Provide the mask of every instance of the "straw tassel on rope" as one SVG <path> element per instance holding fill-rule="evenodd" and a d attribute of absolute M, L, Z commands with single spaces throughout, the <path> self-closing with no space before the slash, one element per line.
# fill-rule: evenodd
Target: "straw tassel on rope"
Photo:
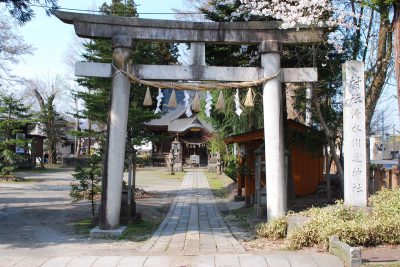
<path fill-rule="evenodd" d="M 168 104 L 168 107 L 172 108 L 176 108 L 177 107 L 177 103 L 175 90 L 173 90 L 170 97 Z"/>
<path fill-rule="evenodd" d="M 200 112 L 201 108 L 200 110 L 200 98 L 198 93 L 196 91 L 192 104 L 192 110 L 195 112 Z"/>
<path fill-rule="evenodd" d="M 223 110 L 225 107 L 225 103 L 224 96 L 222 90 L 219 93 L 219 95 L 217 103 L 215 107 L 218 110 Z"/>
<path fill-rule="evenodd" d="M 152 101 L 151 95 L 149 87 L 148 86 L 146 92 L 145 97 L 143 102 L 143 106 L 152 106 L 153 102 Z"/>
<path fill-rule="evenodd" d="M 253 93 L 251 88 L 249 86 L 249 88 L 246 95 L 244 106 L 249 107 L 254 107 Z"/>

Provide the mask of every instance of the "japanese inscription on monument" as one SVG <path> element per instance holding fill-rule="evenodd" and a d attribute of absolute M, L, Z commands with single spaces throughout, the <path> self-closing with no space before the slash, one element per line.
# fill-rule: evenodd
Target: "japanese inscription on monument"
<path fill-rule="evenodd" d="M 347 205 L 363 207 L 367 206 L 367 188 L 366 165 L 366 141 L 365 118 L 365 95 L 364 72 L 364 66 L 363 62 L 353 61 L 348 61 L 343 66 L 343 82 L 344 86 L 343 111 L 344 149 L 344 200 Z"/>

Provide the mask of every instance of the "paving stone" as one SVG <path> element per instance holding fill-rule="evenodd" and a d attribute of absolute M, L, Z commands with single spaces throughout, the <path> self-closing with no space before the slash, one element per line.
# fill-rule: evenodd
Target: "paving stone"
<path fill-rule="evenodd" d="M 105 256 L 103 257 L 99 257 L 92 265 L 92 267 L 110 267 L 117 266 L 117 264 L 124 258 L 120 256 Z"/>
<path fill-rule="evenodd" d="M 140 267 L 144 265 L 142 264 L 146 261 L 147 257 L 145 256 L 133 256 L 131 257 L 126 257 L 124 258 L 119 262 L 118 267 Z"/>
<path fill-rule="evenodd" d="M 241 255 L 243 256 L 239 256 L 240 267 L 241 266 L 246 267 L 244 266 L 255 267 L 267 267 L 267 262 L 266 262 L 264 257 L 263 256 L 255 255 Z"/>
<path fill-rule="evenodd" d="M 160 267 L 169 266 L 171 261 L 171 257 L 165 256 L 150 256 L 152 257 L 148 257 L 146 261 L 144 262 L 143 267 Z"/>
<path fill-rule="evenodd" d="M 212 255 L 203 255 L 195 257 L 192 261 L 192 267 L 205 267 L 214 266 L 215 261 L 215 257 Z"/>
<path fill-rule="evenodd" d="M 63 267 L 67 265 L 73 258 L 71 257 L 55 257 L 50 259 L 43 264 L 42 265 L 41 267 Z"/>
<path fill-rule="evenodd" d="M 281 255 L 268 255 L 264 257 L 267 263 L 267 266 L 270 267 L 291 267 L 291 266 L 288 260 L 285 256 Z"/>
<path fill-rule="evenodd" d="M 5 266 L 3 267 L 13 266 L 19 262 L 23 260 L 24 260 L 25 257 L 23 256 L 4 256 L 2 257 L 0 262 L 2 267 Z"/>
<path fill-rule="evenodd" d="M 344 266 L 341 260 L 337 257 L 333 255 L 325 254 L 317 254 L 313 253 L 309 255 L 314 259 L 314 260 L 317 264 L 317 265 L 322 267 L 335 266 L 343 267 Z"/>
<path fill-rule="evenodd" d="M 215 266 L 218 267 L 223 267 L 227 266 L 232 267 L 240 267 L 239 257 L 236 255 L 216 255 L 215 258 Z"/>
<path fill-rule="evenodd" d="M 287 255 L 286 256 L 290 264 L 290 266 L 295 267 L 318 267 L 317 263 L 316 263 L 312 257 L 306 254 L 300 253 L 291 253 Z"/>
<path fill-rule="evenodd" d="M 88 266 L 88 267 L 92 266 L 92 264 L 100 257 L 94 256 L 86 256 L 82 257 L 79 257 L 75 258 L 68 263 L 67 266 L 68 267 L 74 267 L 78 266 L 80 267 L 84 267 Z"/>
<path fill-rule="evenodd" d="M 11 266 L 20 267 L 33 267 L 40 266 L 50 258 L 44 257 L 43 258 L 37 257 L 28 257 L 30 258 L 25 258 L 13 265 L 9 265 Z M 5 262 L 1 261 L 1 267 L 3 263 Z"/>

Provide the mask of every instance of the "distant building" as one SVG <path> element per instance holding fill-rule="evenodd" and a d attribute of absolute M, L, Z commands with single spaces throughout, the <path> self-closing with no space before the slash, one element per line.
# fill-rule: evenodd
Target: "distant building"
<path fill-rule="evenodd" d="M 389 135 L 385 136 L 383 142 L 382 141 L 382 136 L 374 135 L 370 137 L 370 156 L 371 160 L 388 160 L 397 159 L 399 158 L 400 144 L 399 140 L 395 137 Z"/>

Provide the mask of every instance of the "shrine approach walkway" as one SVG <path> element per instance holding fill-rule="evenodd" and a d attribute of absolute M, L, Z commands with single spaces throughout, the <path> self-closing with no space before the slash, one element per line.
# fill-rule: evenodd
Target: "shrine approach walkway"
<path fill-rule="evenodd" d="M 223 253 L 244 253 L 245 251 L 238 241 L 234 238 L 224 221 L 218 209 L 206 178 L 202 171 L 196 172 L 189 172 L 185 177 L 181 185 L 179 192 L 171 206 L 170 211 L 150 240 L 142 247 L 141 252 L 154 254 L 167 253 L 175 253 L 179 252 L 182 255 L 191 255 Z"/>

